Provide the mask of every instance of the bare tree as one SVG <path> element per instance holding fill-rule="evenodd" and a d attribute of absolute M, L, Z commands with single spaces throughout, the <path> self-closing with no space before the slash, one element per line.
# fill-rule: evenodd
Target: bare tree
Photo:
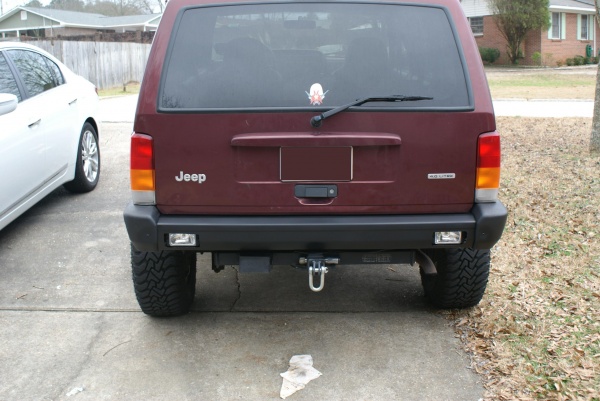
<path fill-rule="evenodd" d="M 138 2 L 141 8 L 145 10 L 149 13 L 161 13 L 164 11 L 164 7 L 163 0 L 138 0 Z"/>
<path fill-rule="evenodd" d="M 597 78 L 595 94 L 595 102 L 593 116 L 592 129 L 590 145 L 590 153 L 596 155 L 600 155 L 600 62 L 598 68 Z M 600 25 L 600 0 L 596 0 L 596 8 L 597 20 Z"/>
<path fill-rule="evenodd" d="M 130 15 L 151 14 L 152 10 L 148 6 L 148 0 L 94 0 L 96 1 L 91 1 L 87 4 L 86 11 L 89 12 L 102 14 L 108 16 L 121 16 Z"/>
<path fill-rule="evenodd" d="M 83 12 L 85 11 L 85 3 L 81 0 L 52 0 L 47 7 L 53 9 L 54 9 Z"/>
<path fill-rule="evenodd" d="M 32 0 L 30 1 L 23 6 L 27 7 L 38 8 L 42 8 L 44 7 L 42 3 L 38 0 Z"/>
<path fill-rule="evenodd" d="M 163 0 L 51 0 L 47 8 L 94 13 L 110 16 L 122 16 L 131 15 L 152 14 L 158 12 L 162 13 L 164 7 Z M 33 7 L 43 7 L 39 0 L 31 0 L 27 5 Z"/>

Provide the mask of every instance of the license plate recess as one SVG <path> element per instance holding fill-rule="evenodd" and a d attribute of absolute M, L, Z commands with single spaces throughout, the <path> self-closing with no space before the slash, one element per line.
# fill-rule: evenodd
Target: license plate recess
<path fill-rule="evenodd" d="M 285 182 L 345 182 L 353 180 L 353 149 L 350 145 L 343 147 L 280 147 L 280 181 Z"/>

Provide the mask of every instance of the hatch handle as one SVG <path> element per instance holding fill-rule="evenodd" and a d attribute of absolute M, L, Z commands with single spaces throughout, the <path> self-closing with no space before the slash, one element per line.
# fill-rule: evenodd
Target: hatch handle
<path fill-rule="evenodd" d="M 333 198 L 337 197 L 338 191 L 337 185 L 295 185 L 295 196 L 299 198 Z"/>

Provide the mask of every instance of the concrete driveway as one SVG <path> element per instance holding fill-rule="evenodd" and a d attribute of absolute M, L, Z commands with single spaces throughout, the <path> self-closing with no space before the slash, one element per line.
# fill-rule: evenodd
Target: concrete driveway
<path fill-rule="evenodd" d="M 216 275 L 210 268 L 210 255 L 199 256 L 197 294 L 192 313 L 183 317 L 164 319 L 149 318 L 139 311 L 131 283 L 128 240 L 121 213 L 128 199 L 128 142 L 132 123 L 104 123 L 101 128 L 102 173 L 99 185 L 93 193 L 74 196 L 61 188 L 0 232 L 0 400 L 278 400 L 282 380 L 279 374 L 287 370 L 292 355 L 312 354 L 314 367 L 324 374 L 289 399 L 293 400 L 478 400 L 484 393 L 446 319 L 425 305 L 416 266 L 340 267 L 328 274 L 324 292 L 315 294 L 308 289 L 307 274 L 287 266 L 276 266 L 271 274 L 240 275 L 231 266 Z M 119 98 L 114 102 L 127 102 L 127 98 Z"/>

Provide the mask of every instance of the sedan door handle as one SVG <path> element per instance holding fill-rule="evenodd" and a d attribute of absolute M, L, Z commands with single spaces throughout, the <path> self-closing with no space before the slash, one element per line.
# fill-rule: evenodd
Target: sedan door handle
<path fill-rule="evenodd" d="M 72 105 L 76 103 L 78 99 L 76 97 L 75 99 L 69 102 L 69 103 L 67 104 Z"/>
<path fill-rule="evenodd" d="M 29 124 L 28 125 L 29 128 L 33 128 L 35 126 L 40 124 L 41 120 L 41 118 Z"/>

